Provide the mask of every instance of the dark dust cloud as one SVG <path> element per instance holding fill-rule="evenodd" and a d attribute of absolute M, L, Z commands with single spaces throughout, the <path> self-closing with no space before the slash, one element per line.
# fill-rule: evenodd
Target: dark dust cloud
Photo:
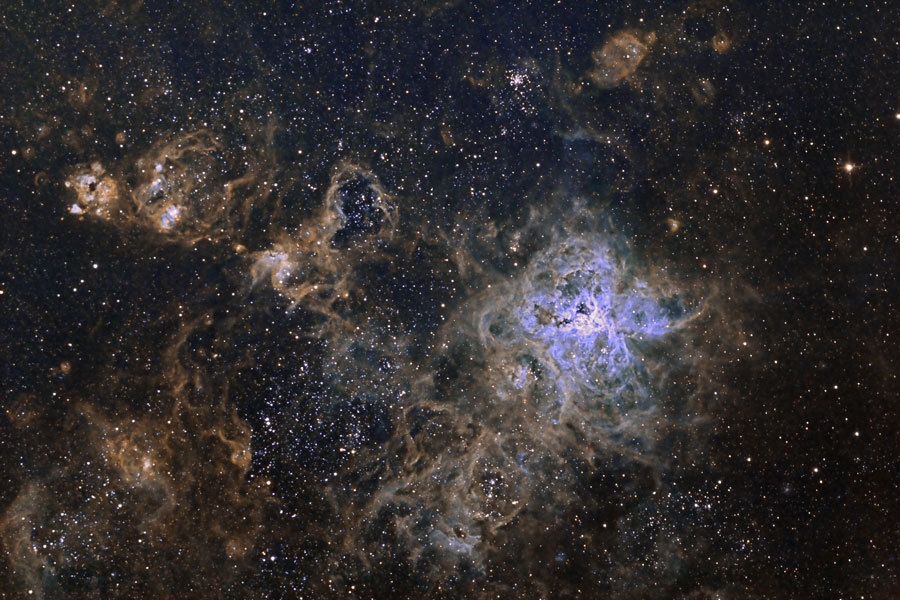
<path fill-rule="evenodd" d="M 900 313 L 900 52 L 900 11 L 894 2 L 438 2 L 359 3 L 93 1 L 32 3 L 9 0 L 0 7 L 0 205 L 3 221 L 0 249 L 0 598 L 497 598 L 755 599 L 900 597 Z"/>

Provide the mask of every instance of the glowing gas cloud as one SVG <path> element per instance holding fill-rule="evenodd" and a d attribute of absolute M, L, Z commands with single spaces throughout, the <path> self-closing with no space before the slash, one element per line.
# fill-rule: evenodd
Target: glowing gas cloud
<path fill-rule="evenodd" d="M 389 454 L 398 458 L 398 467 L 390 474 L 380 471 L 379 489 L 357 508 L 344 548 L 349 551 L 359 531 L 370 530 L 374 523 L 390 521 L 413 559 L 427 558 L 432 567 L 463 564 L 480 572 L 505 542 L 525 543 L 545 526 L 567 527 L 565 514 L 579 505 L 577 466 L 612 461 L 635 473 L 644 472 L 659 480 L 664 469 L 656 444 L 670 417 L 661 415 L 657 400 L 659 369 L 675 368 L 679 347 L 690 337 L 687 326 L 698 310 L 676 292 L 676 286 L 628 262 L 626 248 L 614 235 L 564 233 L 530 258 L 529 264 L 510 280 L 496 279 L 456 313 L 443 329 L 434 377 L 429 381 L 397 381 L 397 388 L 413 390 L 399 397 L 400 429 Z M 622 480 L 616 489 L 601 490 L 610 502 L 629 491 L 629 480 Z M 377 471 L 378 457 L 360 471 Z"/>
<path fill-rule="evenodd" d="M 571 237 L 538 256 L 497 309 L 484 313 L 479 329 L 483 343 L 518 362 L 513 382 L 516 388 L 525 390 L 530 376 L 539 370 L 550 381 L 552 392 L 543 411 L 557 418 L 569 410 L 582 408 L 600 412 L 602 419 L 590 416 L 592 424 L 607 421 L 611 425 L 634 410 L 646 410 L 652 406 L 643 349 L 684 324 L 689 314 L 677 295 L 650 285 L 635 274 L 634 269 L 618 255 L 610 239 L 597 235 Z"/>

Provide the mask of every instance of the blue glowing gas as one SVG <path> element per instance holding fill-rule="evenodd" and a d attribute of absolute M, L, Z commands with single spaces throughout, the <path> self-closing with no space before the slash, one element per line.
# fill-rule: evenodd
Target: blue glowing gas
<path fill-rule="evenodd" d="M 652 402 L 645 365 L 645 351 L 684 322 L 686 312 L 677 297 L 664 293 L 637 277 L 606 240 L 598 236 L 573 238 L 534 260 L 522 280 L 512 304 L 491 315 L 492 322 L 489 330 L 494 338 L 508 348 L 515 348 L 532 356 L 549 372 L 560 392 L 559 403 L 570 397 L 580 405 L 622 413 L 634 408 L 645 408 Z"/>

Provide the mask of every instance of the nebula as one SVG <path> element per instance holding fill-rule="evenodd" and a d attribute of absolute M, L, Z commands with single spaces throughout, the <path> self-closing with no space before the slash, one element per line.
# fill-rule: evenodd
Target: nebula
<path fill-rule="evenodd" d="M 659 408 L 660 369 L 690 368 L 690 360 L 679 355 L 690 342 L 690 326 L 703 302 L 658 276 L 649 281 L 646 272 L 631 263 L 615 234 L 561 232 L 510 281 L 497 278 L 445 323 L 431 377 L 421 377 L 416 368 L 392 370 L 390 389 L 398 390 L 389 409 L 396 417 L 399 427 L 385 446 L 364 442 L 347 453 L 342 476 L 328 484 L 335 509 L 343 515 L 341 552 L 355 555 L 362 565 L 378 554 L 371 545 L 357 543 L 378 528 L 390 530 L 394 545 L 433 584 L 448 585 L 459 569 L 484 575 L 505 544 L 530 546 L 542 523 L 557 527 L 562 516 L 582 505 L 580 465 L 612 463 L 646 473 L 662 487 L 667 460 L 657 445 L 680 415 Z M 626 488 L 599 489 L 592 503 L 615 503 Z M 347 375 L 352 354 L 334 362 Z M 633 517 L 625 513 L 611 519 L 610 527 Z"/>
<path fill-rule="evenodd" d="M 898 598 L 896 470 L 897 278 L 896 142 L 900 113 L 893 79 L 897 10 L 875 0 L 865 9 L 816 3 L 690 2 L 542 3 L 422 0 L 406 3 L 227 3 L 89 0 L 66 4 L 6 2 L 1 9 L 0 193 L 0 385 L 0 598 L 471 599 Z"/>

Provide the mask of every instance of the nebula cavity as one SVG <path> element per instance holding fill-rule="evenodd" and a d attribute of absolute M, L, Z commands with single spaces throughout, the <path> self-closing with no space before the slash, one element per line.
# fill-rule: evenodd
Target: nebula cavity
<path fill-rule="evenodd" d="M 359 165 L 344 162 L 334 167 L 329 188 L 320 207 L 294 230 L 280 233 L 269 248 L 252 254 L 251 278 L 254 286 L 266 280 L 273 289 L 291 301 L 290 308 L 300 307 L 328 318 L 333 327 L 347 325 L 336 305 L 346 302 L 358 287 L 352 277 L 354 266 L 381 255 L 384 242 L 392 236 L 397 212 L 390 195 L 382 186 L 375 174 Z"/>

